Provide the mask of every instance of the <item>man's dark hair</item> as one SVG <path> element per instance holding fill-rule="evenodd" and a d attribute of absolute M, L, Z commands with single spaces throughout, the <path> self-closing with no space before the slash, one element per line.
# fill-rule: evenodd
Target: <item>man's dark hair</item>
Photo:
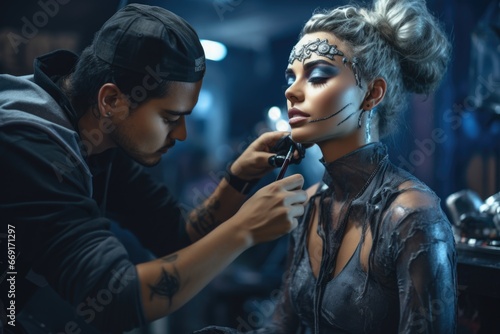
<path fill-rule="evenodd" d="M 92 45 L 83 50 L 81 55 L 70 80 L 70 89 L 69 93 L 73 106 L 76 110 L 79 118 L 91 107 L 96 106 L 98 93 L 101 87 L 107 83 L 115 83 L 121 92 L 129 97 L 132 109 L 153 98 L 158 98 L 167 96 L 168 92 L 169 81 L 145 74 L 135 72 L 111 65 L 97 57 L 93 51 Z"/>

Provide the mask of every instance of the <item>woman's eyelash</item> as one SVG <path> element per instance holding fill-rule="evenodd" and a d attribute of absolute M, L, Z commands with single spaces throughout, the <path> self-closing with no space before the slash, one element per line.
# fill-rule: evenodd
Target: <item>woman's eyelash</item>
<path fill-rule="evenodd" d="M 310 78 L 309 81 L 314 86 L 321 86 L 326 85 L 328 78 L 322 77 L 313 77 L 315 78 Z"/>
<path fill-rule="evenodd" d="M 309 82 L 316 83 L 320 82 L 324 82 L 328 80 L 328 78 L 326 77 L 311 77 L 310 79 L 309 77 Z"/>
<path fill-rule="evenodd" d="M 314 85 L 312 86 L 318 87 L 322 87 L 327 85 L 326 82 L 327 81 L 322 81 L 324 82 L 317 82 L 311 83 Z"/>

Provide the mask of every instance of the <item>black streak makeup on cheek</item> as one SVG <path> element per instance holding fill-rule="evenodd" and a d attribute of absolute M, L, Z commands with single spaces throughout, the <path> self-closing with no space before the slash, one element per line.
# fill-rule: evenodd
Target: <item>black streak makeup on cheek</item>
<path fill-rule="evenodd" d="M 328 116 L 316 119 L 314 119 L 308 122 L 310 123 L 322 121 L 329 119 L 333 117 L 341 112 L 350 105 L 353 103 L 349 103 L 346 105 L 338 111 Z M 349 118 L 351 115 L 347 117 Z"/>
<path fill-rule="evenodd" d="M 355 112 L 353 112 L 349 115 L 343 120 L 337 124 L 337 126 L 348 120 L 349 118 L 355 114 L 357 113 Z"/>

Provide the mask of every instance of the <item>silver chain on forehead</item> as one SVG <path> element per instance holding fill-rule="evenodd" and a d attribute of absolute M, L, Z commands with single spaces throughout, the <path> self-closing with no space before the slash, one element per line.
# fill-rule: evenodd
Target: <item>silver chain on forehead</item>
<path fill-rule="evenodd" d="M 320 56 L 326 57 L 331 60 L 334 60 L 334 56 L 341 56 L 343 64 L 346 65 L 349 61 L 342 51 L 338 50 L 336 45 L 332 45 L 328 43 L 327 39 L 320 40 L 318 37 L 315 41 L 311 41 L 305 44 L 300 46 L 298 50 L 294 46 L 289 57 L 289 64 L 291 65 L 296 60 L 303 62 L 305 59 L 310 58 L 313 52 Z M 356 81 L 356 85 L 362 88 L 359 74 L 358 63 L 358 58 L 354 56 L 350 62 Z"/>
<path fill-rule="evenodd" d="M 289 64 L 293 64 L 293 61 L 298 60 L 302 62 L 311 56 L 313 52 L 321 56 L 329 58 L 330 60 L 334 60 L 334 55 L 344 56 L 344 53 L 337 49 L 337 45 L 329 45 L 327 39 L 321 40 L 319 38 L 314 41 L 311 41 L 306 44 L 300 46 L 298 50 L 296 45 L 292 50 L 289 59 Z"/>

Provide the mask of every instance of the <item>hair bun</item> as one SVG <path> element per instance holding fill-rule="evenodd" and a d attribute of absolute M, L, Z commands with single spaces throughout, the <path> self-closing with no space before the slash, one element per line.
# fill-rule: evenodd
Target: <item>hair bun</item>
<path fill-rule="evenodd" d="M 392 47 L 399 56 L 404 85 L 408 91 L 418 93 L 429 93 L 437 87 L 445 72 L 448 62 L 451 46 L 444 32 L 437 21 L 429 12 L 424 0 L 375 0 L 373 11 L 365 18 L 376 27 L 381 35 Z"/>

